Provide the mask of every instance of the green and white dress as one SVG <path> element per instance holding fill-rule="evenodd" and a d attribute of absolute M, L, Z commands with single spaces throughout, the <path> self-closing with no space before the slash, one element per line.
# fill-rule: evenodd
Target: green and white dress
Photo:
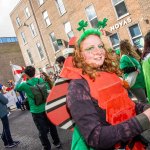
<path fill-rule="evenodd" d="M 131 89 L 140 88 L 145 88 L 144 76 L 143 73 L 142 68 L 140 64 L 134 57 L 125 55 L 122 55 L 121 59 L 120 60 L 120 65 L 119 65 L 121 70 L 124 70 L 122 69 L 130 67 L 134 67 L 138 68 L 139 72 L 139 74 L 137 76 L 135 84 L 131 87 Z M 129 73 L 125 73 L 124 76 L 125 79 L 127 77 Z"/>

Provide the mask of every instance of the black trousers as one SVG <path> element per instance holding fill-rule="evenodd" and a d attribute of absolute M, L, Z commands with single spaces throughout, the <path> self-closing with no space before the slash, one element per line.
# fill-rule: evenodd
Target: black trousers
<path fill-rule="evenodd" d="M 51 136 L 53 140 L 53 144 L 56 145 L 60 143 L 59 137 L 57 131 L 56 126 L 49 121 L 45 113 L 45 112 L 41 113 L 32 113 L 33 120 L 39 132 L 39 137 L 43 146 L 44 150 L 51 150 L 51 146 L 50 142 L 48 138 L 48 134 L 50 131 Z"/>
<path fill-rule="evenodd" d="M 2 137 L 1 135 L 1 137 L 3 141 L 5 146 L 8 145 L 14 144 L 13 143 L 13 142 L 10 131 L 8 118 L 6 114 L 3 118 L 1 118 L 2 123 L 3 127 Z"/>

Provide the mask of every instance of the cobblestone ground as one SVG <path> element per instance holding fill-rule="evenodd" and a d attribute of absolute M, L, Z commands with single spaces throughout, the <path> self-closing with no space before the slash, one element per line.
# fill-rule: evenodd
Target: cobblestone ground
<path fill-rule="evenodd" d="M 13 112 L 12 110 L 10 117 L 9 115 L 9 120 L 11 132 L 12 136 L 14 140 L 19 140 L 20 142 L 20 143 L 17 147 L 13 148 L 10 149 L 15 150 L 42 150 L 42 146 L 38 137 L 38 132 L 33 122 L 31 114 L 29 111 L 14 110 Z M 60 137 L 63 146 L 63 150 L 70 150 L 72 133 L 71 131 L 61 130 L 63 129 L 58 128 L 59 137 Z M 4 148 L 2 140 L 0 140 L 0 150 L 6 150 L 6 148 Z M 2 133 L 2 125 L 0 120 L 0 133 Z M 53 145 L 52 146 L 52 150 L 57 150 Z M 52 141 L 50 136 L 49 135 L 50 141 Z"/>

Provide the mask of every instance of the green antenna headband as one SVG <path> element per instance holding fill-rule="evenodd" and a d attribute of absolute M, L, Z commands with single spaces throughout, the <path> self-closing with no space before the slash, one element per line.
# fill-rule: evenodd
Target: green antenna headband
<path fill-rule="evenodd" d="M 93 34 L 96 35 L 101 36 L 101 34 L 100 30 L 104 28 L 104 27 L 108 25 L 106 24 L 108 20 L 107 18 L 104 18 L 103 21 L 98 21 L 97 26 L 96 27 L 98 28 L 92 28 L 85 30 L 85 26 L 86 28 L 88 26 L 88 22 L 86 21 L 85 23 L 84 20 L 82 20 L 78 23 L 79 25 L 80 26 L 76 29 L 79 31 L 83 30 L 83 32 L 78 41 L 78 45 L 80 46 L 80 43 L 88 36 Z"/>

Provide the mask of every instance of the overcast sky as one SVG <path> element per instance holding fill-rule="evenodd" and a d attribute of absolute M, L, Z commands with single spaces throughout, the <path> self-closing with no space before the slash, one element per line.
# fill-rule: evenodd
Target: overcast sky
<path fill-rule="evenodd" d="M 13 26 L 11 22 L 10 16 L 9 15 L 10 13 L 20 0 L 0 0 L 0 37 L 11 37 L 16 36 L 14 31 Z"/>

